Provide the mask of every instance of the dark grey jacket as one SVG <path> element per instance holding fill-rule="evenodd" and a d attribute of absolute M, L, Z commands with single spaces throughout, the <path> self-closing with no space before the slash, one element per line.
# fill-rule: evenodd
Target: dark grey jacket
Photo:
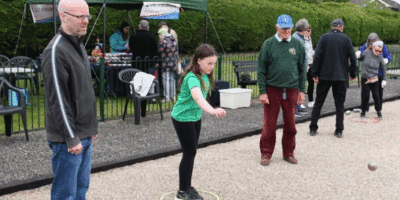
<path fill-rule="evenodd" d="M 46 124 L 47 140 L 53 142 L 65 142 L 69 148 L 78 145 L 82 139 L 90 137 L 98 133 L 98 128 L 96 100 L 93 88 L 89 62 L 86 50 L 82 43 L 84 37 L 80 38 L 68 35 L 60 28 L 58 34 L 53 38 L 45 49 L 42 55 L 42 71 L 44 83 L 46 102 Z"/>
<path fill-rule="evenodd" d="M 311 68 L 311 75 L 314 77 L 318 76 L 319 80 L 334 81 L 349 81 L 349 73 L 352 78 L 355 78 L 357 74 L 357 69 L 356 58 L 353 46 L 350 38 L 338 30 L 333 29 L 320 37 L 318 44 L 315 51 L 313 64 Z M 350 67 L 349 64 L 349 59 L 350 61 Z"/>
<path fill-rule="evenodd" d="M 378 76 L 378 72 L 380 67 L 381 67 L 383 76 L 383 80 L 386 80 L 387 78 L 386 69 L 386 65 L 382 64 L 384 63 L 382 55 L 376 56 L 374 55 L 372 51 L 368 49 L 362 53 L 359 59 L 360 61 L 364 61 L 362 63 L 362 70 L 361 74 L 363 78 L 368 78 L 376 76 Z"/>

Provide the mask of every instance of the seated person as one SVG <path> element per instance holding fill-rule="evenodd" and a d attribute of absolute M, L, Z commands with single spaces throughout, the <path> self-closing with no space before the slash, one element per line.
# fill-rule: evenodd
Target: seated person
<path fill-rule="evenodd" d="M 129 51 L 129 28 L 129 24 L 126 22 L 122 22 L 121 26 L 114 32 L 110 38 L 111 53 L 121 53 Z"/>

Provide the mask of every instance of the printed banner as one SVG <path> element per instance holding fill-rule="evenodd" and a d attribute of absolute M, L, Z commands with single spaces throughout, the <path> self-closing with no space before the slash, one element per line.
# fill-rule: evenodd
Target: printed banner
<path fill-rule="evenodd" d="M 30 4 L 30 8 L 32 15 L 34 23 L 52 23 L 53 21 L 53 4 Z M 56 20 L 58 21 L 60 20 L 58 14 L 57 10 L 56 12 L 56 16 L 57 16 Z"/>
<path fill-rule="evenodd" d="M 141 18 L 150 19 L 162 19 L 164 20 L 168 19 L 172 19 L 176 20 L 179 19 L 179 10 L 181 6 L 180 4 L 161 2 L 143 2 L 143 6 L 140 15 Z"/>

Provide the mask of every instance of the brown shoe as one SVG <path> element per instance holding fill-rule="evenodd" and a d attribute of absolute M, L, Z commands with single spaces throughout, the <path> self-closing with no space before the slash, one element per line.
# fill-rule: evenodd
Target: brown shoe
<path fill-rule="evenodd" d="M 297 164 L 297 160 L 298 159 L 294 158 L 294 156 L 290 156 L 286 158 L 283 159 L 286 161 L 292 164 Z"/>
<path fill-rule="evenodd" d="M 264 155 L 262 156 L 261 157 L 261 165 L 264 166 L 268 166 L 270 161 L 270 158 L 268 156 Z"/>

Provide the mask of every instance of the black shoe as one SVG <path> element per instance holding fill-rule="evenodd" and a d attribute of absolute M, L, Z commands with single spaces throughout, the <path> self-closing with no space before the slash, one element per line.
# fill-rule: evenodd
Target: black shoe
<path fill-rule="evenodd" d="M 360 115 L 360 118 L 363 119 L 364 119 L 366 114 L 364 113 L 366 112 L 362 112 Z"/>
<path fill-rule="evenodd" d="M 176 200 L 196 200 L 189 192 L 189 191 L 182 192 L 178 191 L 176 196 L 175 199 Z"/>
<path fill-rule="evenodd" d="M 296 118 L 303 117 L 304 115 L 297 111 L 296 110 L 295 117 Z"/>
<path fill-rule="evenodd" d="M 317 131 L 315 130 L 310 130 L 310 134 L 309 132 L 310 136 L 315 136 L 317 133 Z"/>
<path fill-rule="evenodd" d="M 199 194 L 195 188 L 193 187 L 191 187 L 188 191 L 191 196 L 192 194 L 192 197 L 196 200 L 203 200 L 203 197 L 199 195 Z"/>
<path fill-rule="evenodd" d="M 381 121 L 383 118 L 383 117 L 381 112 L 377 112 L 378 117 Z"/>
<path fill-rule="evenodd" d="M 337 138 L 342 138 L 342 132 L 340 131 L 335 131 L 334 134 Z"/>
<path fill-rule="evenodd" d="M 297 108 L 296 111 L 296 113 L 298 113 L 302 115 L 304 115 L 308 114 L 308 110 L 305 108 Z"/>

